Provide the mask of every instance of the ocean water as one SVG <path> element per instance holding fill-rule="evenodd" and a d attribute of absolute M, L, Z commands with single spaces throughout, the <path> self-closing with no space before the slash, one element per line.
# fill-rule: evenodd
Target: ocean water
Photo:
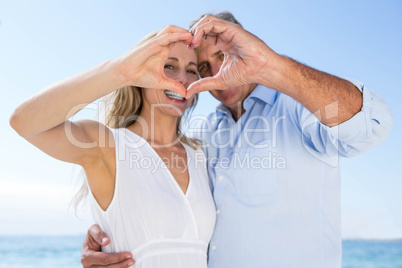
<path fill-rule="evenodd" d="M 77 236 L 0 236 L 0 268 L 18 268 L 22 267 L 27 268 L 45 268 L 50 267 L 67 268 L 81 267 L 80 260 L 80 254 L 81 246 L 84 236 L 81 235 Z M 377 241 L 355 240 L 345 240 L 343 243 L 343 261 L 342 268 L 402 268 L 402 241 Z"/>
<path fill-rule="evenodd" d="M 81 236 L 0 236 L 0 268 L 40 268 L 38 267 L 45 268 L 51 267 L 66 268 L 82 267 L 80 261 L 81 252 L 81 247 L 84 236 L 80 235 Z"/>
<path fill-rule="evenodd" d="M 343 240 L 343 246 L 342 267 L 345 268 L 402 268 L 402 240 L 391 240 L 387 241 L 381 240 Z"/>

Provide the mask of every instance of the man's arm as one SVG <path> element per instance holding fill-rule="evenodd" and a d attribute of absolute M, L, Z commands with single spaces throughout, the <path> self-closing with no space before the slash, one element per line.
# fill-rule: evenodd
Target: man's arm
<path fill-rule="evenodd" d="M 194 36 L 191 46 L 196 47 L 204 40 L 222 50 L 226 56 L 220 70 L 216 76 L 202 79 L 189 86 L 187 96 L 196 92 L 213 89 L 225 89 L 246 84 L 260 84 L 286 94 L 299 102 L 311 112 L 317 116 L 322 123 L 331 126 L 335 126 L 353 117 L 362 108 L 362 93 L 352 83 L 326 73 L 316 70 L 284 56 L 278 55 L 261 40 L 238 25 L 210 16 L 206 16 L 193 26 L 190 31 Z"/>
<path fill-rule="evenodd" d="M 281 56 L 277 55 L 278 59 L 272 68 L 278 69 L 270 73 L 269 68 L 265 68 L 260 83 L 266 87 L 270 87 L 291 97 L 296 100 L 316 116 L 324 124 L 330 126 L 338 125 L 348 120 L 361 110 L 363 100 L 361 91 L 350 82 L 324 72 L 314 69 L 285 56 Z"/>
<path fill-rule="evenodd" d="M 99 226 L 95 224 L 90 227 L 86 236 L 83 243 L 82 248 L 81 262 L 84 268 L 106 267 L 110 268 L 127 267 L 134 265 L 134 261 L 130 252 L 112 253 L 107 253 L 101 252 L 101 246 L 107 246 L 110 242 L 110 238 L 103 232 Z"/>

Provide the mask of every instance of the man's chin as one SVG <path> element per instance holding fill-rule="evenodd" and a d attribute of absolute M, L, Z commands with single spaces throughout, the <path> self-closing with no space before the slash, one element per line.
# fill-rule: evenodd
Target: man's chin
<path fill-rule="evenodd" d="M 225 90 L 214 90 L 209 92 L 216 98 L 216 99 L 224 104 L 224 105 L 229 106 L 235 102 L 239 101 L 236 99 L 239 97 L 238 94 L 241 93 L 241 87 L 235 87 Z"/>

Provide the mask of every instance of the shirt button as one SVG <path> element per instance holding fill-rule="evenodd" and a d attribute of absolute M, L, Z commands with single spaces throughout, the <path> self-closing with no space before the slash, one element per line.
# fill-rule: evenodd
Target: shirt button
<path fill-rule="evenodd" d="M 216 246 L 214 244 L 211 248 L 213 251 L 216 250 Z"/>
<path fill-rule="evenodd" d="M 216 211 L 217 216 L 218 215 L 220 214 L 220 210 L 218 208 Z"/>
<path fill-rule="evenodd" d="M 223 176 L 219 176 L 218 178 L 221 182 L 223 180 Z"/>

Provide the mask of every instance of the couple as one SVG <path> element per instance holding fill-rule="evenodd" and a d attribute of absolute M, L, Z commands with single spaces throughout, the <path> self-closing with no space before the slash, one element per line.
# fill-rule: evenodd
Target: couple
<path fill-rule="evenodd" d="M 392 117 L 387 105 L 378 94 L 359 82 L 350 82 L 311 68 L 274 52 L 260 39 L 243 29 L 230 13 L 220 13 L 215 16 L 204 16 L 188 31 L 171 25 L 120 57 L 52 85 L 19 106 L 12 115 L 10 123 L 19 134 L 46 153 L 58 159 L 78 164 L 84 168 L 91 194 L 94 218 L 106 235 L 96 225 L 91 228 L 83 246 L 83 263 L 85 267 L 128 267 L 136 261 L 136 267 L 206 267 L 208 249 L 208 267 L 341 267 L 340 184 L 338 156 L 354 156 L 380 143 L 392 129 Z M 179 127 L 180 119 L 186 109 L 195 105 L 198 92 L 207 90 L 222 103 L 201 125 L 193 140 L 181 134 Z M 105 95 L 111 96 L 112 107 L 106 125 L 90 120 L 70 121 L 66 119 L 85 105 Z M 134 163 L 130 159 L 164 159 L 166 167 L 152 171 Z M 76 146 L 66 134 L 67 127 L 76 141 L 89 146 Z M 101 244 L 103 251 L 112 253 L 97 252 Z"/>

